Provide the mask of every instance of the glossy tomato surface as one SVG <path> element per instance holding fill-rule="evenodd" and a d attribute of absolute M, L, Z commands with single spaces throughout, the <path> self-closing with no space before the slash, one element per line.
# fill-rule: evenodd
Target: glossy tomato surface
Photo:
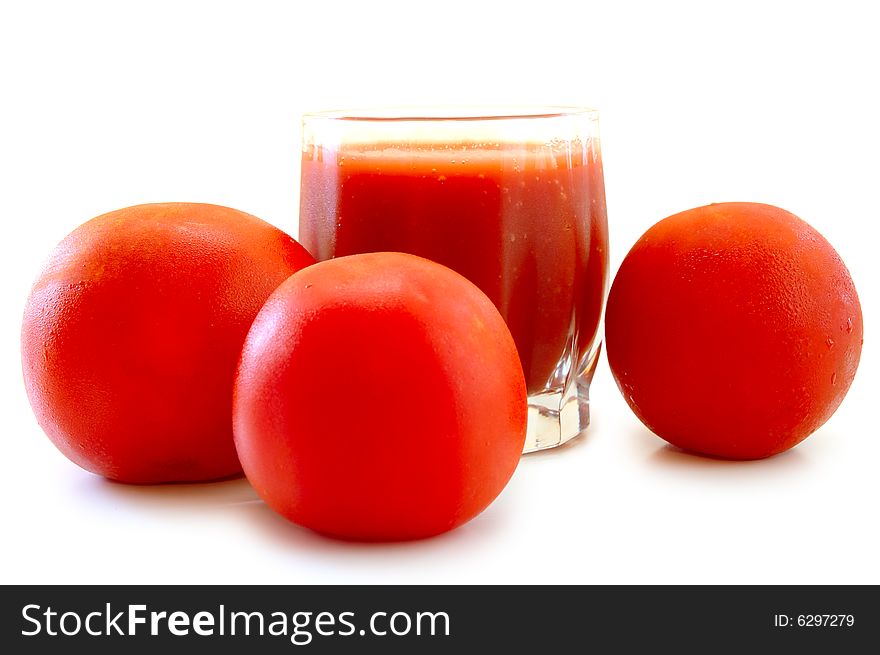
<path fill-rule="evenodd" d="M 231 401 L 233 374 L 247 330 L 266 298 L 288 275 L 314 262 L 310 255 L 288 235 L 258 218 L 233 209 L 205 204 L 167 203 L 131 207 L 100 216 L 79 227 L 56 248 L 33 287 L 25 309 L 22 333 L 22 364 L 27 392 L 40 425 L 59 449 L 81 467 L 108 478 L 131 483 L 212 480 L 241 472 L 232 440 Z"/>
<path fill-rule="evenodd" d="M 271 296 L 253 324 L 244 347 L 235 385 L 234 416 L 236 446 L 248 479 L 271 507 L 295 523 L 329 535 L 354 540 L 403 540 L 430 536 L 452 529 L 477 515 L 503 490 L 518 462 L 524 443 L 527 411 L 525 382 L 512 337 L 491 301 L 474 285 L 448 268 L 415 256 L 396 253 L 375 253 L 349 256 L 319 263 L 292 276 Z"/>
<path fill-rule="evenodd" d="M 676 446 L 708 455 L 737 459 L 763 458 L 790 449 L 824 424 L 841 403 L 856 374 L 863 338 L 862 312 L 853 282 L 838 254 L 820 234 L 800 218 L 774 206 L 751 203 L 721 203 L 693 209 L 665 218 L 646 232 L 632 248 L 619 269 L 610 292 L 606 321 L 606 351 L 616 381 L 629 406 L 649 429 Z"/>

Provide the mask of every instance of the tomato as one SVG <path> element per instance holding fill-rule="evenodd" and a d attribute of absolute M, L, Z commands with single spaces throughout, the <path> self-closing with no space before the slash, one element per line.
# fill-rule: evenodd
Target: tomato
<path fill-rule="evenodd" d="M 22 332 L 22 364 L 28 395 L 40 425 L 59 449 L 80 467 L 109 478 L 133 484 L 214 479 L 241 473 L 232 438 L 231 393 L 234 370 L 250 323 L 274 288 L 295 271 L 314 262 L 310 255 L 292 238 L 256 217 L 228 208 L 202 204 L 170 203 L 135 206 L 100 216 L 79 227 L 58 245 L 33 287 L 25 311 Z"/>
<path fill-rule="evenodd" d="M 527 404 L 525 381 L 511 334 L 493 304 L 476 286 L 452 270 L 417 256 L 395 253 L 371 253 L 324 261 L 295 274 L 278 288 L 257 316 L 245 343 L 235 383 L 233 412 L 235 439 L 244 472 L 258 493 L 273 509 L 294 522 L 324 534 L 354 540 L 405 540 L 430 536 L 452 529 L 477 515 L 502 491 L 517 465 L 525 440 Z"/>
<path fill-rule="evenodd" d="M 610 291 L 606 321 L 606 354 L 618 386 L 635 415 L 652 431 L 677 447 L 723 458 L 742 459 L 762 458 L 790 449 L 824 424 L 842 401 L 855 376 L 862 346 L 863 328 L 861 308 L 852 279 L 836 251 L 816 230 L 794 215 L 776 207 L 752 203 L 723 203 L 697 208 L 668 217 L 652 227 L 635 244 L 620 267 Z"/>

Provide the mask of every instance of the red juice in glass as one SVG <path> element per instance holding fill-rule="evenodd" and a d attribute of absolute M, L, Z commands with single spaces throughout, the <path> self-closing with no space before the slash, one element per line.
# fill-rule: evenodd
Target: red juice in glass
<path fill-rule="evenodd" d="M 588 388 L 597 356 L 607 268 L 607 224 L 602 166 L 594 111 L 569 109 L 513 115 L 425 117 L 346 113 L 311 114 L 304 119 L 299 238 L 318 260 L 364 252 L 401 251 L 426 257 L 454 269 L 475 283 L 492 300 L 508 324 L 518 349 L 531 399 L 526 451 L 556 446 L 579 434 L 589 422 Z"/>

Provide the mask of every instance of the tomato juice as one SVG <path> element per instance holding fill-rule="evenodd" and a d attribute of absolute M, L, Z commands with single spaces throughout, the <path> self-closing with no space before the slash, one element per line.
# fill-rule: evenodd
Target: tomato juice
<path fill-rule="evenodd" d="M 579 367 L 595 342 L 602 309 L 607 263 L 607 224 L 602 166 L 597 141 L 576 139 L 556 142 L 458 142 L 306 144 L 302 161 L 300 240 L 319 261 L 351 254 L 381 251 L 399 251 L 419 255 L 450 267 L 475 283 L 493 302 L 505 320 L 517 346 L 530 395 L 558 385 L 573 364 Z"/>

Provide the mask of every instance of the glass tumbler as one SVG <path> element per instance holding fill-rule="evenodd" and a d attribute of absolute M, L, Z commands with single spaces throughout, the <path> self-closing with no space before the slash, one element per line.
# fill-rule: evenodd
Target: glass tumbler
<path fill-rule="evenodd" d="M 529 423 L 524 453 L 557 446 L 579 435 L 589 424 L 589 388 L 600 346 L 600 327 L 607 277 L 608 232 L 597 111 L 584 108 L 542 107 L 525 110 L 496 109 L 378 110 L 318 112 L 303 116 L 299 239 L 319 261 L 362 252 L 398 251 L 416 254 L 450 267 L 471 280 L 493 301 L 510 329 L 521 360 L 529 395 Z"/>

